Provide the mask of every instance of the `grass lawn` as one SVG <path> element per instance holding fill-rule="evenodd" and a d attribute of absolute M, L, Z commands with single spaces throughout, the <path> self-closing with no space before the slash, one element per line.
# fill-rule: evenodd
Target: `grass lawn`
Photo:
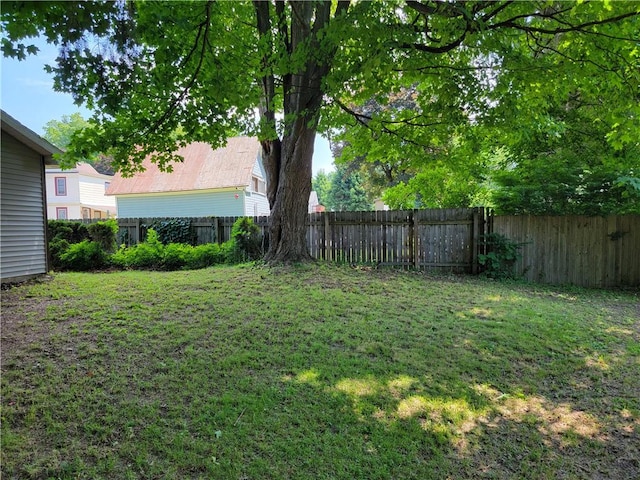
<path fill-rule="evenodd" d="M 173 273 L 141 272 L 57 275 L 51 280 L 2 292 L 2 478 L 83 478 L 348 479 L 589 478 L 640 478 L 640 298 L 637 292 L 614 292 L 499 283 L 471 277 L 436 277 L 422 274 L 321 265 L 282 269 L 242 266 Z"/>

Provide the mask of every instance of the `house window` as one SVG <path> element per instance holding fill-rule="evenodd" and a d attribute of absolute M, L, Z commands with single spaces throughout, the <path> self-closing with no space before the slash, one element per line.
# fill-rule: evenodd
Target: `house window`
<path fill-rule="evenodd" d="M 67 207 L 56 207 L 56 218 L 59 220 L 67 220 L 68 218 L 68 211 Z"/>
<path fill-rule="evenodd" d="M 58 196 L 66 196 L 67 192 L 66 177 L 55 177 L 55 195 Z"/>
<path fill-rule="evenodd" d="M 86 220 L 90 219 L 90 215 L 91 213 L 89 208 L 82 208 L 82 218 Z"/>
<path fill-rule="evenodd" d="M 106 182 L 104 183 L 105 191 L 105 192 L 107 191 L 110 185 L 110 182 Z"/>
<path fill-rule="evenodd" d="M 266 183 L 262 180 L 256 177 L 252 177 L 252 190 L 255 192 L 265 194 L 266 192 Z"/>

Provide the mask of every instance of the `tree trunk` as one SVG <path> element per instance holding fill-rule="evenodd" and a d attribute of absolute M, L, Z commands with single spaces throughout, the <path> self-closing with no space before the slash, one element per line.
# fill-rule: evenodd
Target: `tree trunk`
<path fill-rule="evenodd" d="M 259 35 L 270 46 L 262 60 L 265 73 L 261 80 L 263 91 L 261 121 L 269 133 L 262 142 L 264 164 L 267 176 L 268 188 L 267 194 L 271 209 L 269 233 L 269 248 L 264 260 L 270 263 L 291 263 L 311 261 L 307 243 L 308 203 L 311 190 L 313 149 L 324 92 L 322 83 L 329 70 L 333 55 L 329 52 L 322 56 L 308 55 L 303 67 L 298 66 L 296 57 L 299 48 L 311 47 L 311 51 L 320 50 L 320 32 L 330 23 L 332 2 L 289 1 L 288 8 L 283 1 L 275 1 L 275 17 L 271 17 L 270 3 L 254 0 Z M 272 69 L 272 53 L 279 50 L 287 52 L 291 61 L 290 70 L 285 69 L 277 81 Z M 281 88 L 281 111 L 284 115 L 284 131 L 281 140 L 272 136 L 276 129 L 276 84 Z M 338 2 L 336 15 L 347 10 L 349 1 Z M 280 49 L 275 48 L 273 42 L 279 42 Z M 288 10 L 290 14 L 289 21 L 285 18 Z M 279 33 L 273 36 L 274 28 Z"/>
<path fill-rule="evenodd" d="M 307 126 L 304 121 L 296 121 L 296 127 L 290 135 L 284 137 L 282 141 L 279 167 L 277 175 L 278 180 L 271 211 L 269 233 L 269 249 L 264 259 L 269 263 L 292 263 L 309 261 L 312 259 L 307 246 L 308 201 L 311 190 L 312 170 L 312 160 L 316 130 Z"/>

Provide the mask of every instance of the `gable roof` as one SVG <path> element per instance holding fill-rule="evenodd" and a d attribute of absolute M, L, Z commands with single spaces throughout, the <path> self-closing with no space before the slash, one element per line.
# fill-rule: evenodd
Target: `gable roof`
<path fill-rule="evenodd" d="M 82 175 L 95 177 L 102 178 L 113 178 L 113 175 L 102 174 L 97 171 L 92 165 L 86 162 L 79 162 L 72 168 L 63 169 L 58 166 L 51 166 L 47 168 L 47 173 L 77 173 Z"/>
<path fill-rule="evenodd" d="M 214 150 L 209 144 L 202 142 L 194 142 L 185 147 L 178 149 L 175 153 L 184 158 L 184 162 L 172 163 L 173 171 L 169 173 L 160 171 L 157 165 L 151 161 L 151 156 L 147 156 L 142 164 L 146 171 L 136 173 L 133 177 L 126 178 L 117 172 L 107 191 L 107 195 L 114 195 L 171 192 L 215 189 L 230 187 L 245 187 L 250 184 L 252 171 L 261 149 L 260 144 L 256 138 L 248 137 L 236 137 L 228 139 L 227 146 Z"/>
<path fill-rule="evenodd" d="M 64 152 L 60 149 L 35 133 L 2 110 L 1 109 L 0 114 L 1 131 L 4 131 L 44 157 L 45 159 L 45 164 L 53 165 L 57 163 L 52 158 L 52 154 L 60 154 Z"/>

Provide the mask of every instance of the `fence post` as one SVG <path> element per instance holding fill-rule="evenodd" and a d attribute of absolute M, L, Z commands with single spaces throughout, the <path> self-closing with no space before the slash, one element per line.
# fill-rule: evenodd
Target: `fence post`
<path fill-rule="evenodd" d="M 219 230 L 219 216 L 218 218 L 217 216 L 212 218 L 212 228 L 214 229 L 215 241 L 218 245 L 221 244 Z"/>
<path fill-rule="evenodd" d="M 485 223 L 483 217 L 481 223 L 480 211 L 484 209 L 480 208 L 474 208 L 473 213 L 473 218 L 471 236 L 472 236 L 471 241 L 472 252 L 471 263 L 471 270 L 473 275 L 478 274 L 479 267 L 478 262 L 478 257 L 480 245 L 480 225 Z"/>
<path fill-rule="evenodd" d="M 419 215 L 417 210 L 413 210 L 412 213 L 413 217 L 412 221 L 412 225 L 413 233 L 412 231 L 413 243 L 412 255 L 413 257 L 413 265 L 416 270 L 419 268 L 419 241 L 418 243 L 419 236 L 418 219 Z"/>
<path fill-rule="evenodd" d="M 320 213 L 323 217 L 324 225 L 324 240 L 323 238 L 324 243 L 323 248 L 324 260 L 330 260 L 330 248 L 331 236 L 329 219 L 329 215 L 326 211 Z"/>

